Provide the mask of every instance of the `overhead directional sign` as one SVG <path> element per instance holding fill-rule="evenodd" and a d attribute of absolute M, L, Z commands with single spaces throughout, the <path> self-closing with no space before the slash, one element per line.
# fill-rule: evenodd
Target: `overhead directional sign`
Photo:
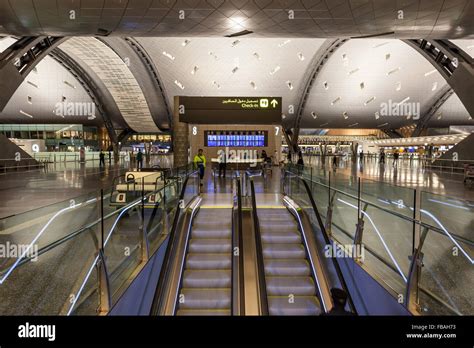
<path fill-rule="evenodd" d="M 195 124 L 281 124 L 282 106 L 282 97 L 184 97 L 182 96 L 178 98 L 178 112 L 180 117 L 180 121 Z"/>

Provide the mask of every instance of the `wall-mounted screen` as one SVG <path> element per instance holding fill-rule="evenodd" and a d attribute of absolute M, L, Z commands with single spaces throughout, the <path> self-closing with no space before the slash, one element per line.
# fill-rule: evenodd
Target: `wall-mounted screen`
<path fill-rule="evenodd" d="M 204 134 L 205 138 L 204 140 L 205 146 L 210 147 L 264 147 L 268 146 L 268 131 L 205 131 Z"/>

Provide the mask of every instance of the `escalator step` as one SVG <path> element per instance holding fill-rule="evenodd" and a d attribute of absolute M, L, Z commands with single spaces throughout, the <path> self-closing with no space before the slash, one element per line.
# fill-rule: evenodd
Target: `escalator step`
<path fill-rule="evenodd" d="M 265 274 L 269 276 L 310 276 L 310 270 L 309 263 L 304 259 L 268 259 L 264 261 L 265 270 Z"/>
<path fill-rule="evenodd" d="M 291 294 L 295 296 L 306 296 L 315 295 L 315 285 L 311 277 L 307 277 L 270 276 L 266 278 L 266 286 L 267 292 L 269 296 L 275 295 L 280 296 L 287 296 Z"/>
<path fill-rule="evenodd" d="M 189 253 L 222 253 L 231 252 L 231 240 L 226 238 L 219 239 L 203 238 L 196 239 L 191 239 L 189 243 Z"/>
<path fill-rule="evenodd" d="M 210 229 L 192 227 L 192 238 L 211 238 L 215 239 L 222 238 L 231 238 L 231 230 L 221 226 L 217 226 L 217 227 Z"/>
<path fill-rule="evenodd" d="M 267 230 L 269 231 L 262 231 L 261 234 L 262 242 L 265 243 L 271 244 L 272 243 L 286 243 L 288 244 L 301 243 L 301 234 L 292 230 L 288 230 L 283 232 L 277 231 L 273 231 Z"/>
<path fill-rule="evenodd" d="M 179 309 L 176 314 L 178 316 L 230 316 L 232 312 L 228 309 Z"/>
<path fill-rule="evenodd" d="M 290 304 L 289 297 L 285 296 L 268 296 L 269 315 L 318 315 L 321 313 L 320 304 L 318 300 L 315 296 L 296 296 L 293 298 L 294 302 Z"/>
<path fill-rule="evenodd" d="M 219 254 L 188 253 L 186 264 L 186 269 L 231 269 L 231 253 Z"/>
<path fill-rule="evenodd" d="M 182 288 L 180 294 L 185 296 L 184 297 L 180 296 L 179 309 L 230 309 L 231 303 L 231 289 L 228 288 L 220 289 L 202 288 L 198 289 Z"/>
<path fill-rule="evenodd" d="M 203 229 L 207 230 L 212 229 L 220 229 L 231 230 L 232 226 L 231 225 L 231 221 L 227 221 L 221 216 L 215 216 L 217 217 L 200 218 L 196 219 L 193 224 L 193 230 L 196 229 Z"/>
<path fill-rule="evenodd" d="M 271 229 L 276 228 L 280 229 L 297 230 L 298 225 L 297 224 L 295 220 L 291 217 L 292 220 L 276 220 L 272 218 L 269 218 L 259 217 L 259 223 L 261 230 L 265 230 L 271 228 Z"/>
<path fill-rule="evenodd" d="M 231 270 L 185 270 L 183 277 L 183 287 L 188 288 L 231 288 Z"/>
<path fill-rule="evenodd" d="M 277 259 L 281 258 L 290 259 L 303 259 L 306 257 L 304 248 L 302 244 L 286 244 L 264 243 L 263 246 L 263 254 L 265 259 Z"/>

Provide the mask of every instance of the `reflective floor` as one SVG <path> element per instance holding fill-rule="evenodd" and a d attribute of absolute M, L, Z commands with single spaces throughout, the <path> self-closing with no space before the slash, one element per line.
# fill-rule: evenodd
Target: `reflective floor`
<path fill-rule="evenodd" d="M 416 188 L 433 193 L 471 200 L 474 200 L 474 187 L 465 185 L 463 181 L 463 173 L 458 173 L 444 172 L 429 170 L 422 167 L 418 160 L 414 160 L 410 161 L 409 159 L 399 160 L 395 167 L 392 159 L 388 159 L 385 165 L 381 164 L 374 158 L 366 158 L 361 162 L 359 158 L 355 164 L 348 160 L 343 160 L 341 157 L 335 171 L 338 173 L 346 175 L 356 175 L 365 179 L 379 181 L 399 186 L 411 188 Z M 321 156 L 305 156 L 305 165 L 322 168 Z M 332 157 L 326 158 L 326 170 L 333 171 L 332 162 Z"/>

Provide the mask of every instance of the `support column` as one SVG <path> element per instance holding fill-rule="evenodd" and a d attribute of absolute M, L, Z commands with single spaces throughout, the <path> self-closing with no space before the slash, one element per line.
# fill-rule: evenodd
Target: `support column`
<path fill-rule="evenodd" d="M 180 122 L 179 107 L 179 97 L 175 96 L 174 99 L 174 107 L 172 127 L 172 134 L 174 163 L 173 167 L 183 166 L 187 165 L 189 161 L 188 157 L 188 153 L 190 145 L 189 140 L 189 127 L 187 123 Z"/>

